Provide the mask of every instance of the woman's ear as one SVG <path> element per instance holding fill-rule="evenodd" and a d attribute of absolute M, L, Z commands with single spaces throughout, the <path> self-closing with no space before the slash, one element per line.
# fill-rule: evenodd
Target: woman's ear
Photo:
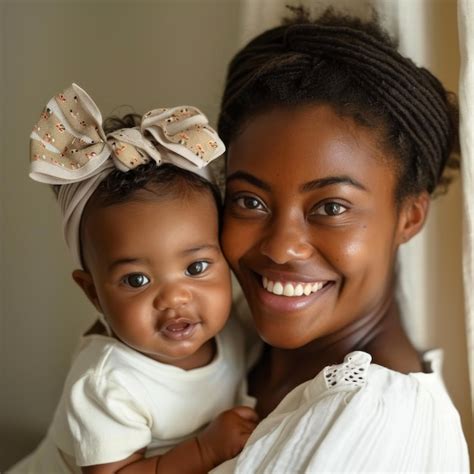
<path fill-rule="evenodd" d="M 399 245 L 409 241 L 413 237 L 420 232 L 423 227 L 426 220 L 431 199 L 429 193 L 424 191 L 416 195 L 405 198 L 400 207 L 397 235 L 397 242 Z"/>
<path fill-rule="evenodd" d="M 87 297 L 99 312 L 102 313 L 102 310 L 100 304 L 95 286 L 91 274 L 83 270 L 74 270 L 72 274 L 73 279 L 77 284 L 83 291 Z"/>

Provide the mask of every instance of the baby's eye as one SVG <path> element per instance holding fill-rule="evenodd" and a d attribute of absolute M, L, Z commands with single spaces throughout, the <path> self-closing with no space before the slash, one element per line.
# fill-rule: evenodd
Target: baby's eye
<path fill-rule="evenodd" d="M 127 275 L 121 280 L 124 284 L 133 288 L 139 288 L 146 285 L 150 282 L 149 278 L 143 274 L 139 273 L 134 273 L 132 274 Z"/>
<path fill-rule="evenodd" d="M 348 209 L 347 207 L 337 202 L 327 202 L 315 208 L 314 214 L 329 216 L 337 216 L 345 213 Z"/>
<path fill-rule="evenodd" d="M 197 261 L 188 266 L 185 272 L 187 276 L 194 276 L 198 275 L 202 273 L 208 268 L 209 264 L 209 262 L 203 261 Z"/>
<path fill-rule="evenodd" d="M 236 197 L 235 201 L 237 204 L 239 206 L 246 209 L 264 209 L 264 206 L 260 200 L 254 197 L 248 196 L 242 196 L 237 198 Z"/>

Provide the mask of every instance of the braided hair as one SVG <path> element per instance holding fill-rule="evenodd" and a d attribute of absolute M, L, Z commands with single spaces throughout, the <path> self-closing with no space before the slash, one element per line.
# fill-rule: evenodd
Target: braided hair
<path fill-rule="evenodd" d="M 352 118 L 357 124 L 377 130 L 382 149 L 390 151 L 396 159 L 395 166 L 398 174 L 397 201 L 408 195 L 427 190 L 430 194 L 440 185 L 447 185 L 449 178 L 442 175 L 446 167 L 457 168 L 457 159 L 450 156 L 457 144 L 457 111 L 454 94 L 448 93 L 439 81 L 427 70 L 416 65 L 397 51 L 397 45 L 379 25 L 375 13 L 371 20 L 367 22 L 328 10 L 316 20 L 311 20 L 307 11 L 302 7 L 292 8 L 296 15 L 280 26 L 266 31 L 247 44 L 232 60 L 229 67 L 217 129 L 226 146 L 238 134 L 246 120 L 257 114 L 276 106 L 290 106 L 310 104 L 328 104 L 340 116 Z"/>

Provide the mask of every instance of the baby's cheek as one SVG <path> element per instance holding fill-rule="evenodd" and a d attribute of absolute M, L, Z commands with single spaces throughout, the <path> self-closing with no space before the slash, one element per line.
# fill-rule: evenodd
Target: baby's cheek
<path fill-rule="evenodd" d="M 228 319 L 230 312 L 230 303 L 222 295 L 221 291 L 220 294 L 216 294 L 212 298 L 208 298 L 201 307 L 199 311 L 202 317 L 206 327 L 209 332 L 209 335 L 214 336 L 223 329 Z"/>

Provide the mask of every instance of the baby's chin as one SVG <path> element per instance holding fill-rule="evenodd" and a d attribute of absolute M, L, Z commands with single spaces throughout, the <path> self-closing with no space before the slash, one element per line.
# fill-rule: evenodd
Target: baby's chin
<path fill-rule="evenodd" d="M 183 343 L 177 344 L 173 347 L 162 347 L 153 349 L 141 347 L 131 346 L 130 347 L 143 355 L 161 363 L 169 365 L 180 366 L 184 363 L 192 363 L 192 360 L 199 348 L 194 344 L 188 341 Z"/>

